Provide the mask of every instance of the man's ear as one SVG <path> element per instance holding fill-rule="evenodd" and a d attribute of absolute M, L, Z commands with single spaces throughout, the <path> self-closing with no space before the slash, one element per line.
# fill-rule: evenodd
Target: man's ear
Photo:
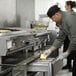
<path fill-rule="evenodd" d="M 59 12 L 57 12 L 56 14 L 55 12 L 55 16 L 59 16 Z"/>

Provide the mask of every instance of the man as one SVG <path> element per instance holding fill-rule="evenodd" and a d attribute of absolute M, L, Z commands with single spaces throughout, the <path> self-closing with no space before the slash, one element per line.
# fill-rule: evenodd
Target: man
<path fill-rule="evenodd" d="M 65 2 L 65 8 L 68 13 L 70 13 L 74 12 L 73 9 L 74 8 L 76 8 L 76 4 L 75 1 L 69 1 L 69 0 Z M 69 69 L 67 70 L 72 71 L 72 63 L 71 65 L 72 58 L 72 54 L 68 56 L 67 59 L 66 65 L 61 69 Z M 64 43 L 63 52 L 65 52 L 66 51 L 68 47 L 70 42 L 68 37 L 67 35 L 64 41 Z"/>
<path fill-rule="evenodd" d="M 73 70 L 72 75 L 75 76 L 76 76 L 76 13 L 73 12 L 68 14 L 69 13 L 64 12 L 63 13 L 57 5 L 55 5 L 50 8 L 49 9 L 47 13 L 48 17 L 51 18 L 55 23 L 56 21 L 57 26 L 61 27 L 60 28 L 59 35 L 55 40 L 53 44 L 50 49 L 47 50 L 42 54 L 47 57 L 50 53 L 51 55 L 51 53 L 62 45 L 64 40 L 67 34 L 69 38 L 70 39 L 70 43 L 68 49 L 65 51 L 67 52 L 65 52 L 59 56 L 59 59 L 62 59 L 68 56 L 68 55 L 73 53 L 74 54 L 73 57 L 74 60 L 73 65 Z"/>

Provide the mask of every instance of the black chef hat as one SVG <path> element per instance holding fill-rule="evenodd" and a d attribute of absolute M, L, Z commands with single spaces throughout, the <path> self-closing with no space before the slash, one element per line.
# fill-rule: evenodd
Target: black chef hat
<path fill-rule="evenodd" d="M 48 17 L 50 17 L 51 18 L 54 14 L 60 10 L 60 9 L 57 5 L 53 5 L 55 6 L 50 7 L 47 13 Z"/>

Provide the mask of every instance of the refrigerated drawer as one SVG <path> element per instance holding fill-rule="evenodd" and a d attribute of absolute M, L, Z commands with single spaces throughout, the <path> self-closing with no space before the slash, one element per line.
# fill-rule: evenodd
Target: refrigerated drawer
<path fill-rule="evenodd" d="M 28 71 L 37 72 L 47 72 L 49 74 L 46 76 L 55 76 L 56 75 L 58 71 L 60 71 L 63 65 L 63 60 L 58 60 L 49 58 L 48 60 L 37 60 L 33 62 L 28 65 L 28 70 L 27 68 Z"/>

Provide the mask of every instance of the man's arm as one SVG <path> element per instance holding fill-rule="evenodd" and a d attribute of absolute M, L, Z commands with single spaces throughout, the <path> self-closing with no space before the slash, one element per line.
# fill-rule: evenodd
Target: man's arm
<path fill-rule="evenodd" d="M 59 36 L 56 38 L 53 44 L 49 49 L 45 50 L 43 54 L 41 54 L 40 59 L 45 59 L 54 51 L 62 45 L 64 38 L 65 40 L 65 35 L 63 31 L 64 30 L 60 30 Z"/>

